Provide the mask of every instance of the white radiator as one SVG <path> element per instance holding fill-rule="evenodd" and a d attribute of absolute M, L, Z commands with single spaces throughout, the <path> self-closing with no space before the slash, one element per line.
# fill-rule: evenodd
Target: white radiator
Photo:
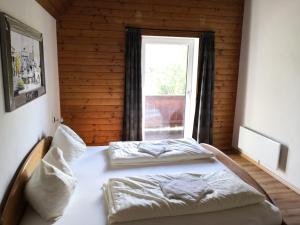
<path fill-rule="evenodd" d="M 242 153 L 246 154 L 248 156 L 257 162 L 257 163 L 270 169 L 276 169 L 278 168 L 279 158 L 280 154 L 281 144 L 253 131 L 244 127 L 240 126 L 239 135 L 238 147 Z"/>

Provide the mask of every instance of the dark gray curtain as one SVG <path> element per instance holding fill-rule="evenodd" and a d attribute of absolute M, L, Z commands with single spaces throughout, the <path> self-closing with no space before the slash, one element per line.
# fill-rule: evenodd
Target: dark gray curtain
<path fill-rule="evenodd" d="M 193 138 L 199 142 L 205 143 L 212 144 L 213 140 L 212 138 L 213 120 L 213 99 L 214 87 L 215 65 L 215 34 L 212 32 L 203 32 L 200 38 L 199 49 L 198 76 L 197 83 L 196 105 L 194 122 L 193 133 Z"/>
<path fill-rule="evenodd" d="M 126 28 L 126 36 L 125 59 L 125 79 L 124 102 L 123 126 L 123 130 L 122 139 L 124 141 L 137 141 L 142 140 L 142 107 L 141 68 L 141 33 L 140 29 L 132 28 Z"/>

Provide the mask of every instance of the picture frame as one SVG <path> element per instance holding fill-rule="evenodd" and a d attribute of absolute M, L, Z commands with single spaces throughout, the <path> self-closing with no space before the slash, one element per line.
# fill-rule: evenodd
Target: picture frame
<path fill-rule="evenodd" d="M 43 95 L 46 93 L 43 44 L 43 35 L 39 32 L 29 26 L 6 14 L 0 12 L 0 40 L 1 56 L 3 80 L 3 84 L 5 103 L 5 111 L 10 112 Z"/>

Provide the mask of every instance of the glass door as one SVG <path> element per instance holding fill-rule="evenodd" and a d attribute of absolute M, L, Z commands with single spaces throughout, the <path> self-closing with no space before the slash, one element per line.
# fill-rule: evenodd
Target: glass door
<path fill-rule="evenodd" d="M 191 136 L 191 119 L 194 109 L 193 98 L 195 86 L 195 75 L 197 71 L 198 38 L 165 37 L 157 36 L 143 36 L 142 41 L 142 58 L 143 92 L 143 140 L 151 140 L 175 138 L 182 138 L 185 136 Z"/>

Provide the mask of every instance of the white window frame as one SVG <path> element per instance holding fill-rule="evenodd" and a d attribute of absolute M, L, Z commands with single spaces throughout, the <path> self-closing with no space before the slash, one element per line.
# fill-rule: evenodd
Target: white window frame
<path fill-rule="evenodd" d="M 144 116 L 145 110 L 145 95 L 144 91 L 145 81 L 145 48 L 146 44 L 182 44 L 188 46 L 187 63 L 186 87 L 185 100 L 186 105 L 185 109 L 184 124 L 184 137 L 192 137 L 192 133 L 194 116 L 195 109 L 196 91 L 197 76 L 198 56 L 199 38 L 182 37 L 162 36 L 154 36 L 142 35 L 142 52 L 141 56 L 142 82 L 142 129 L 143 139 L 144 141 L 144 136 L 145 114 Z"/>

